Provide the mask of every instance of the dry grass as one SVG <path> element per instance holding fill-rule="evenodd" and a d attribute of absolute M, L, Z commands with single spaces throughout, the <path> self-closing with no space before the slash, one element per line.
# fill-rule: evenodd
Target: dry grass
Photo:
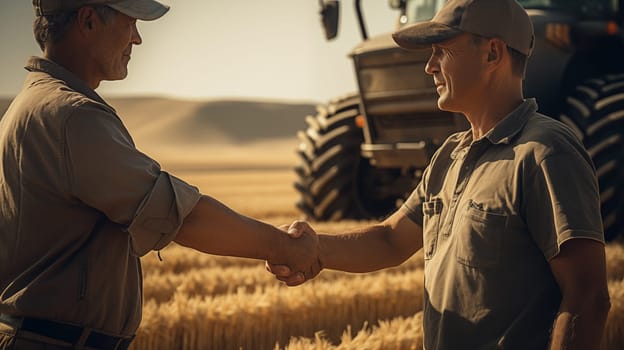
<path fill-rule="evenodd" d="M 239 292 L 252 293 L 259 289 L 275 285 L 277 283 L 274 277 L 265 271 L 264 264 L 254 260 L 219 257 L 195 253 L 189 253 L 189 249 L 179 246 L 174 246 L 165 252 L 167 261 L 148 264 L 144 278 L 144 300 L 162 303 L 171 300 L 176 293 L 189 297 L 213 296 Z M 417 254 L 400 266 L 369 274 L 370 276 L 399 274 L 423 268 L 422 254 Z M 322 272 L 312 283 L 337 281 L 343 283 L 352 279 L 358 279 L 360 275 L 327 270 Z M 193 267 L 193 262 L 197 263 L 197 267 Z M 175 261 L 168 265 L 169 260 Z"/>
<path fill-rule="evenodd" d="M 619 350 L 624 349 L 624 279 L 614 280 L 609 282 L 609 291 L 611 299 L 611 308 L 608 316 L 607 321 L 602 349 L 605 350 Z"/>
<path fill-rule="evenodd" d="M 322 329 L 330 341 L 338 341 L 347 324 L 360 329 L 365 323 L 374 324 L 379 320 L 412 315 L 422 309 L 423 293 L 423 272 L 421 268 L 403 273 L 382 273 L 375 275 L 354 275 L 350 278 L 314 281 L 296 288 L 289 288 L 276 284 L 259 288 L 250 293 L 243 290 L 221 295 L 191 296 L 177 291 L 171 301 L 162 304 L 152 300 L 144 304 L 144 319 L 133 345 L 133 349 L 171 349 L 175 348 L 192 349 L 271 349 L 276 342 L 285 345 L 291 336 L 310 337 Z"/>
<path fill-rule="evenodd" d="M 609 280 L 619 280 L 624 279 L 624 242 L 615 242 L 606 246 L 606 252 L 607 260 L 606 258 L 607 270 L 607 276 Z"/>
<path fill-rule="evenodd" d="M 146 269 L 144 319 L 132 349 L 261 349 L 271 349 L 278 343 L 277 348 L 298 349 L 420 349 L 422 342 L 422 318 L 418 312 L 422 307 L 422 256 L 416 255 L 399 267 L 364 275 L 325 271 L 315 280 L 297 288 L 288 288 L 278 284 L 259 262 L 251 260 L 207 255 L 174 245 L 162 252 L 166 261 L 158 262 L 153 255 L 144 258 Z M 624 280 L 620 278 L 618 261 L 622 259 L 622 245 L 610 245 L 607 249 L 609 272 L 609 287 L 613 304 L 606 326 L 604 350 L 624 349 Z"/>
<path fill-rule="evenodd" d="M 380 321 L 377 326 L 371 327 L 367 325 L 354 335 L 351 330 L 350 325 L 344 332 L 341 338 L 339 345 L 334 345 L 326 339 L 322 332 L 316 333 L 314 339 L 308 338 L 293 338 L 285 348 L 285 350 L 359 350 L 363 349 L 370 350 L 383 350 L 387 349 L 404 350 L 411 350 L 422 349 L 423 338 L 422 327 L 422 312 L 419 312 L 408 318 L 400 317 L 387 321 Z M 276 346 L 276 350 L 280 347 Z"/>

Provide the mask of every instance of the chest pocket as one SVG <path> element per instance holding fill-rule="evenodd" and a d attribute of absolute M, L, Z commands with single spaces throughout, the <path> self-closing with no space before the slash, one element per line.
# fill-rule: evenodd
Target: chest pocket
<path fill-rule="evenodd" d="M 437 244 L 440 220 L 442 209 L 442 202 L 441 198 L 434 198 L 431 200 L 423 203 L 422 209 L 423 211 L 423 241 L 424 259 L 427 260 L 431 259 L 435 253 Z"/>
<path fill-rule="evenodd" d="M 503 214 L 491 212 L 483 209 L 481 206 L 470 200 L 464 213 L 461 217 L 455 233 L 456 235 L 457 258 L 458 262 L 471 267 L 479 268 L 492 267 L 499 263 L 501 252 L 501 244 L 507 220 L 507 216 Z"/>

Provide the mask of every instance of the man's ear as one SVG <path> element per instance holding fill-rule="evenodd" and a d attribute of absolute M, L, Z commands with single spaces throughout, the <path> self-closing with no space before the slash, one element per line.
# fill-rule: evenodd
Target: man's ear
<path fill-rule="evenodd" d="M 506 48 L 506 44 L 502 40 L 498 39 L 490 39 L 488 44 L 487 61 L 488 65 L 495 67 L 499 65 L 503 58 Z"/>
<path fill-rule="evenodd" d="M 80 32 L 84 35 L 89 35 L 92 31 L 96 29 L 96 27 L 100 22 L 96 12 L 93 8 L 88 6 L 84 6 L 78 10 L 76 22 Z"/>
<path fill-rule="evenodd" d="M 488 62 L 491 62 L 496 60 L 498 56 L 495 50 L 490 50 L 488 53 Z"/>

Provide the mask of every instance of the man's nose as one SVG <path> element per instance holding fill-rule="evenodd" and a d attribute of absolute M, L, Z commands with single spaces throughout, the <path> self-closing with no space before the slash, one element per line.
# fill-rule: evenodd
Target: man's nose
<path fill-rule="evenodd" d="M 432 53 L 425 67 L 425 72 L 430 75 L 432 75 L 440 70 L 439 69 L 439 68 L 437 56 Z"/>
<path fill-rule="evenodd" d="M 135 45 L 139 45 L 142 43 L 142 39 L 137 27 L 136 22 L 133 27 L 132 39 L 132 43 Z"/>

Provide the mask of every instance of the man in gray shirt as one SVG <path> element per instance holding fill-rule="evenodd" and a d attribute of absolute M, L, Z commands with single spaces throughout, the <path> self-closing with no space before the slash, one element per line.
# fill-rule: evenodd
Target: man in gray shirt
<path fill-rule="evenodd" d="M 394 38 L 398 45 L 407 49 L 433 48 L 425 71 L 433 77 L 439 95 L 438 104 L 442 110 L 463 113 L 471 124 L 471 130 L 451 135 L 434 155 L 419 184 L 401 208 L 382 223 L 335 236 L 320 235 L 322 267 L 354 272 L 367 272 L 399 264 L 422 248 L 425 261 L 424 345 L 426 350 L 447 349 L 487 350 L 492 349 L 595 349 L 599 347 L 607 314 L 610 306 L 606 279 L 604 246 L 597 181 L 591 160 L 574 133 L 561 123 L 538 113 L 536 100 L 522 98 L 522 83 L 526 62 L 531 53 L 534 39 L 532 24 L 524 9 L 514 0 L 449 0 L 431 21 L 412 25 L 395 33 Z M 302 276 L 284 267 L 269 264 L 269 268 L 284 282 Z M 296 234 L 314 232 L 306 222 L 295 222 L 291 227 Z"/>
<path fill-rule="evenodd" d="M 95 92 L 101 81 L 125 79 L 133 46 L 142 42 L 136 26 L 137 19 L 152 20 L 164 15 L 169 8 L 153 0 L 35 0 L 35 36 L 43 52 L 43 57 L 32 57 L 27 64 L 28 75 L 23 89 L 15 99 L 0 122 L 0 349 L 57 349 L 76 348 L 125 349 L 130 343 L 140 322 L 142 283 L 140 257 L 152 250 L 160 250 L 172 241 L 207 253 L 254 258 L 288 265 L 308 276 L 311 265 L 317 264 L 317 238 L 312 234 L 296 242 L 276 228 L 236 213 L 160 168 L 158 163 L 139 151 L 114 109 Z"/>

